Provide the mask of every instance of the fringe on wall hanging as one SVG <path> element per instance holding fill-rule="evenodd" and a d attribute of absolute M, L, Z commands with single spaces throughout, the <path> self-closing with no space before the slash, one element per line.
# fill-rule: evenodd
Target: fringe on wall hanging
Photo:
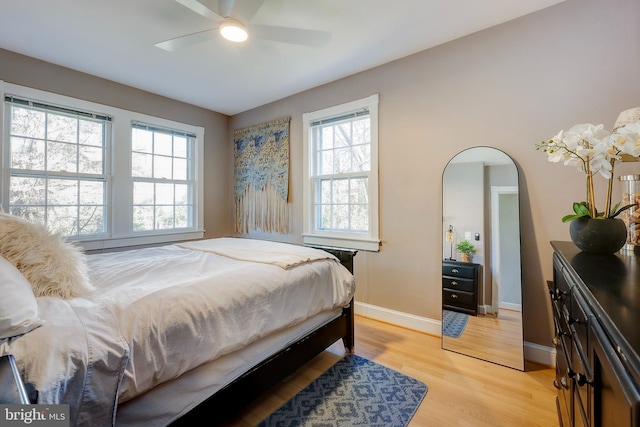
<path fill-rule="evenodd" d="M 235 219 L 235 232 L 246 233 L 250 230 L 260 230 L 268 232 L 287 233 L 289 221 L 288 193 L 289 183 L 289 130 L 290 118 L 283 118 L 234 131 Z"/>

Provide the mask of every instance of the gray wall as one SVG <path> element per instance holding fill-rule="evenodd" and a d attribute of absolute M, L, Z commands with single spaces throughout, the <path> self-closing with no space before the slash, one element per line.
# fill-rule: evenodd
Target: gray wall
<path fill-rule="evenodd" d="M 291 116 L 291 175 L 292 233 L 287 236 L 265 236 L 279 240 L 300 242 L 302 206 L 302 114 L 379 93 L 380 211 L 382 246 L 380 253 L 359 252 L 356 261 L 357 301 L 432 319 L 440 319 L 442 242 L 441 227 L 442 172 L 449 159 L 464 148 L 483 145 L 497 147 L 513 157 L 520 170 L 525 340 L 550 347 L 552 334 L 551 315 L 545 281 L 553 278 L 551 240 L 569 240 L 568 226 L 559 219 L 571 211 L 571 202 L 583 199 L 584 179 L 576 170 L 548 162 L 545 155 L 535 151 L 534 144 L 580 122 L 602 123 L 610 130 L 620 111 L 640 105 L 640 2 L 636 0 L 570 0 L 519 19 L 379 67 L 232 117 L 230 130 L 285 116 Z M 616 169 L 621 173 L 640 173 L 638 164 L 625 164 Z"/>

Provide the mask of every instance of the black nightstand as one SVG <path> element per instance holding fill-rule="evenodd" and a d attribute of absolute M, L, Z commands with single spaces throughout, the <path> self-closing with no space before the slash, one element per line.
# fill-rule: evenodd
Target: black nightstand
<path fill-rule="evenodd" d="M 464 313 L 476 316 L 477 314 L 478 289 L 479 273 L 481 265 L 479 264 L 445 260 L 442 269 L 442 304 L 445 309 Z"/>

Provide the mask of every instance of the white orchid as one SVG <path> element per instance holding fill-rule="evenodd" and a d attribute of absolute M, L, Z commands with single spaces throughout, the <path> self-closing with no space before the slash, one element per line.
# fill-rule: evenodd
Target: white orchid
<path fill-rule="evenodd" d="M 611 136 L 613 143 L 618 149 L 621 154 L 626 154 L 635 157 L 640 157 L 640 122 L 634 122 L 626 125 L 616 130 Z"/>
<path fill-rule="evenodd" d="M 602 124 L 596 125 L 588 123 L 577 124 L 566 131 L 561 131 L 551 139 L 536 145 L 536 149 L 546 152 L 550 162 L 562 162 L 566 165 L 575 167 L 586 175 L 587 181 L 587 201 L 573 204 L 574 214 L 563 217 L 564 222 L 586 216 L 594 218 L 613 218 L 625 210 L 636 205 L 628 205 L 618 209 L 618 204 L 611 209 L 611 193 L 615 162 L 621 159 L 621 155 L 625 154 L 635 157 L 640 157 L 640 121 L 626 124 L 612 132 L 606 130 Z M 608 181 L 608 189 L 604 212 L 598 212 L 595 205 L 595 197 L 593 179 L 598 174 Z"/>

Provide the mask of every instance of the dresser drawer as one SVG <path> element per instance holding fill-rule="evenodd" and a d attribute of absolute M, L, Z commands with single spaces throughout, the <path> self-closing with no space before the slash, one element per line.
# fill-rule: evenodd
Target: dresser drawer
<path fill-rule="evenodd" d="M 467 309 L 472 310 L 476 309 L 475 305 L 475 301 L 474 294 L 469 292 L 451 290 L 444 288 L 443 291 L 443 305 L 453 306 Z"/>
<path fill-rule="evenodd" d="M 443 277 L 442 282 L 443 288 L 448 288 L 451 290 L 463 291 L 470 292 L 474 292 L 474 280 L 472 279 L 457 278 L 449 277 Z"/>
<path fill-rule="evenodd" d="M 453 265 L 444 263 L 442 269 L 442 274 L 448 276 L 452 276 L 456 277 L 474 279 L 475 275 L 476 268 L 472 265 L 467 266 L 463 265 Z"/>
<path fill-rule="evenodd" d="M 478 292 L 481 268 L 479 264 L 459 262 L 452 260 L 444 260 L 442 268 L 443 308 L 466 313 L 475 316 L 477 315 L 478 305 Z"/>

